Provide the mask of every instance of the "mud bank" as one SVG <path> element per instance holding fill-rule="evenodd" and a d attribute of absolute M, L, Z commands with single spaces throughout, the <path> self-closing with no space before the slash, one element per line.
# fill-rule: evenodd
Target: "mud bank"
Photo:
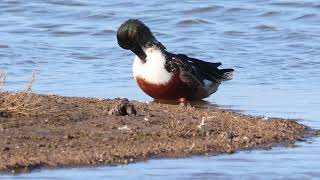
<path fill-rule="evenodd" d="M 88 165 L 104 165 L 125 164 L 137 161 L 146 160 L 150 158 L 173 157 L 180 157 L 201 154 L 209 154 L 232 153 L 238 150 L 245 149 L 264 148 L 268 149 L 275 145 L 287 145 L 302 139 L 311 133 L 308 127 L 291 120 L 257 117 L 216 109 L 198 109 L 190 106 L 172 105 L 156 103 L 144 103 L 119 99 L 114 100 L 89 98 L 71 97 L 25 93 L 0 93 L 0 172 L 27 172 L 35 168 L 44 167 L 62 167 Z"/>

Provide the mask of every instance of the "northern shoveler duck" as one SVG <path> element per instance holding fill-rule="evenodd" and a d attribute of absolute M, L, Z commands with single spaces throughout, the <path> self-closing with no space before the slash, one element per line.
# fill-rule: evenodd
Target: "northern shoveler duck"
<path fill-rule="evenodd" d="M 117 36 L 118 44 L 124 49 L 131 50 L 136 56 L 133 65 L 133 75 L 139 86 L 144 92 L 155 99 L 172 100 L 200 100 L 207 97 L 217 91 L 218 86 L 221 84 L 221 81 L 231 79 L 234 69 L 218 69 L 221 63 L 206 62 L 198 59 L 189 57 L 184 54 L 176 54 L 168 52 L 165 46 L 160 43 L 154 36 L 148 27 L 144 23 L 137 19 L 129 19 L 120 26 L 117 32 Z"/>

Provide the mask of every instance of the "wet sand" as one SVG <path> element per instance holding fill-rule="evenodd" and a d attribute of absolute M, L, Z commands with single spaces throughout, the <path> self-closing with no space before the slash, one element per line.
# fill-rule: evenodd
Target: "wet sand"
<path fill-rule="evenodd" d="M 195 108 L 189 105 L 176 105 L 162 104 L 154 102 L 146 103 L 131 101 L 124 99 L 106 99 L 71 97 L 66 97 L 51 95 L 42 95 L 24 92 L 15 94 L 9 93 L 0 93 L 0 172 L 27 172 L 36 168 L 47 167 L 65 167 L 91 165 L 105 165 L 126 164 L 151 158 L 174 157 L 183 157 L 193 155 L 202 155 L 226 153 L 232 153 L 238 150 L 262 148 L 269 149 L 273 146 L 278 145 L 294 146 L 293 143 L 313 135 L 313 131 L 307 127 L 292 120 L 249 116 L 234 112 L 214 108 L 204 109 Z"/>

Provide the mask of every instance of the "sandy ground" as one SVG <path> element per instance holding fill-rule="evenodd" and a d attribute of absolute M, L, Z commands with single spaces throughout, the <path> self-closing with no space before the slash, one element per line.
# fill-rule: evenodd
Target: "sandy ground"
<path fill-rule="evenodd" d="M 46 167 L 63 167 L 87 165 L 101 165 L 124 164 L 151 158 L 172 157 L 180 157 L 192 155 L 230 153 L 243 149 L 264 148 L 269 149 L 275 145 L 288 145 L 314 134 L 314 132 L 305 126 L 292 120 L 257 117 L 216 109 L 201 109 L 190 106 L 172 105 L 156 103 L 144 103 L 119 99 L 115 100 L 32 94 L 33 93 L 0 93 L 0 172 L 27 172 L 35 168 Z"/>

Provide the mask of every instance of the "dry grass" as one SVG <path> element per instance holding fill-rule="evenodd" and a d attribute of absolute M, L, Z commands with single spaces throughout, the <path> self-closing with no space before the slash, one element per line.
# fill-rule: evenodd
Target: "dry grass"
<path fill-rule="evenodd" d="M 36 103 L 36 102 L 32 100 L 32 84 L 34 83 L 36 74 L 34 70 L 31 80 L 27 83 L 27 84 L 25 89 L 22 91 L 13 93 L 4 91 L 5 87 L 6 78 L 6 74 L 3 72 L 0 73 L 0 94 L 1 92 L 0 101 L 0 115 L 7 115 L 11 113 L 16 113 L 26 115 L 33 109 L 29 108 L 30 105 Z"/>
<path fill-rule="evenodd" d="M 4 72 L 0 72 L 0 92 L 4 91 L 5 84 L 6 80 L 6 74 Z"/>

